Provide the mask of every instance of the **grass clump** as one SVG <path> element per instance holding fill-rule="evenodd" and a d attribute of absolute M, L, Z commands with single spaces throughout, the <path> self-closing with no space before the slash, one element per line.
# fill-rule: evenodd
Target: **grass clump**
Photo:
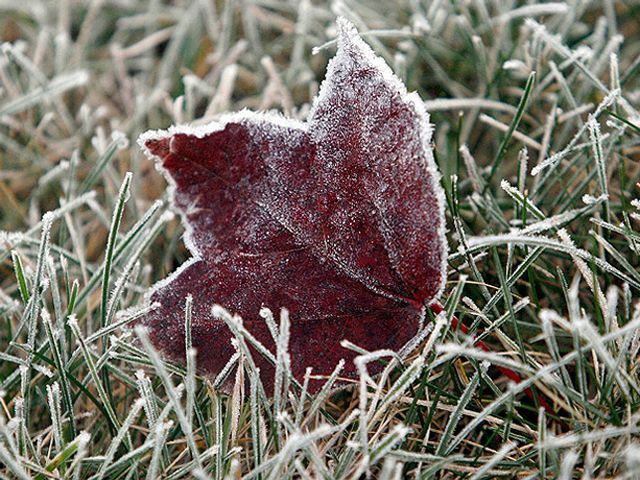
<path fill-rule="evenodd" d="M 428 478 L 634 478 L 640 474 L 638 354 L 640 350 L 639 172 L 640 10 L 632 1 L 531 3 L 479 2 L 231 1 L 221 2 L 0 2 L 0 322 L 0 475 L 18 478 L 356 478 L 360 476 Z M 267 400 L 247 356 L 231 397 L 219 396 L 210 382 L 196 376 L 193 357 L 184 368 L 161 361 L 141 330 L 122 329 L 143 312 L 135 310 L 147 288 L 186 259 L 179 222 L 168 212 L 163 182 L 132 141 L 143 131 L 183 122 L 211 120 L 226 110 L 275 108 L 304 119 L 332 51 L 336 13 L 353 21 L 412 91 L 419 91 L 436 127 L 435 149 L 447 193 L 450 258 L 444 312 L 434 316 L 425 342 L 402 364 L 387 352 L 365 352 L 357 359 L 361 377 L 353 389 L 331 393 L 341 365 L 314 398 L 292 380 L 286 359 L 287 312 L 265 312 L 278 339 L 275 399 Z M 454 314 L 471 327 L 470 331 L 493 346 L 491 353 L 474 348 L 469 336 L 449 328 Z M 509 367 L 523 376 L 523 383 L 510 383 L 495 367 Z M 382 376 L 370 378 L 366 365 L 381 360 L 388 364 Z M 219 311 L 233 325 L 240 325 L 229 312 Z M 552 405 L 551 411 L 539 407 L 540 397 Z M 239 345 L 249 341 L 238 326 Z"/>

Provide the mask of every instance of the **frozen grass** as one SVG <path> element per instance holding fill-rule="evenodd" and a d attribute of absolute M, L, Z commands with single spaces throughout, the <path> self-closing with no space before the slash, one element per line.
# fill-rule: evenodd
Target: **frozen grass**
<path fill-rule="evenodd" d="M 638 182 L 640 178 L 640 9 L 635 2 L 606 0 L 531 4 L 473 1 L 322 2 L 273 0 L 179 1 L 26 1 L 0 1 L 0 280 L 0 476 L 20 478 L 293 478 L 350 478 L 370 474 L 378 478 L 552 478 L 636 478 L 640 473 L 640 287 Z M 447 192 L 450 259 L 445 312 L 432 319 L 432 328 L 417 351 L 401 365 L 390 352 L 363 352 L 358 362 L 362 378 L 352 389 L 330 394 L 340 366 L 319 395 L 311 397 L 288 375 L 287 312 L 261 312 L 277 339 L 275 398 L 267 402 L 250 358 L 242 355 L 233 396 L 217 396 L 212 384 L 194 375 L 194 356 L 182 367 L 161 362 L 142 331 L 122 330 L 136 315 L 116 313 L 139 304 L 146 288 L 186 259 L 179 222 L 166 212 L 165 184 L 132 141 L 144 130 L 213 117 L 226 110 L 274 108 L 303 119 L 332 53 L 336 13 L 351 19 L 403 80 L 424 98 L 436 127 L 435 149 Z M 453 313 L 494 348 L 488 353 L 475 348 L 469 337 L 449 328 Z M 219 308 L 218 313 L 238 332 L 240 353 L 248 350 L 239 319 Z M 520 372 L 525 382 L 512 385 L 494 366 L 503 364 Z M 367 375 L 367 363 L 385 360 L 388 369 L 377 379 Z M 534 399 L 543 397 L 553 406 L 553 411 L 542 410 Z M 537 392 L 533 400 L 524 393 L 528 386 Z"/>

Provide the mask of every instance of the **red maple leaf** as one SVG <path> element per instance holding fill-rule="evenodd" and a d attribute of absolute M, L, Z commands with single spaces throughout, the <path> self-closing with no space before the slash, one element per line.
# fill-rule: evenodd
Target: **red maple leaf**
<path fill-rule="evenodd" d="M 405 353 L 424 323 L 426 306 L 441 294 L 446 276 L 447 247 L 444 232 L 444 196 L 430 146 L 432 130 L 420 98 L 408 92 L 386 64 L 363 42 L 350 22 L 338 20 L 338 49 L 305 124 L 271 114 L 240 112 L 203 127 L 180 126 L 143 134 L 139 141 L 148 155 L 156 160 L 169 182 L 172 196 L 186 228 L 185 242 L 194 257 L 151 290 L 149 301 L 159 305 L 141 321 L 149 327 L 152 341 L 168 358 L 180 361 L 185 358 L 184 311 L 186 295 L 193 295 L 192 337 L 199 369 L 210 377 L 218 374 L 235 352 L 227 324 L 212 315 L 211 306 L 217 303 L 242 317 L 244 327 L 269 350 L 275 351 L 273 338 L 259 311 L 264 305 L 274 311 L 287 307 L 291 320 L 289 351 L 293 375 L 301 381 L 309 365 L 315 375 L 329 375 L 341 358 L 347 361 L 343 375 L 355 378 L 354 352 L 339 345 L 344 338 L 367 350 L 388 349 Z M 273 366 L 257 352 L 254 358 L 266 386 L 273 383 Z M 309 391 L 316 391 L 324 382 L 311 381 Z"/>

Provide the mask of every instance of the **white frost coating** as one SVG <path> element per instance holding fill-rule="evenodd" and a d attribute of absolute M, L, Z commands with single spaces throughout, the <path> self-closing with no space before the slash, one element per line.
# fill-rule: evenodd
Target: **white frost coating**
<path fill-rule="evenodd" d="M 514 114 L 517 112 L 517 109 L 511 105 L 499 101 L 482 98 L 439 98 L 437 99 L 429 100 L 424 102 L 425 108 L 429 111 L 444 111 L 466 109 L 480 109 L 501 111 Z"/>
<path fill-rule="evenodd" d="M 465 255 L 471 254 L 495 245 L 503 246 L 508 244 L 538 246 L 560 252 L 563 252 L 589 262 L 594 262 L 596 266 L 628 283 L 635 288 L 640 288 L 640 284 L 632 278 L 609 263 L 598 257 L 594 257 L 591 253 L 583 249 L 568 245 L 564 243 L 548 237 L 539 235 L 524 235 L 519 232 L 515 233 L 469 237 L 467 240 L 466 248 L 461 252 L 452 254 L 449 260 L 454 261 Z"/>
<path fill-rule="evenodd" d="M 584 196 L 583 194 L 582 200 L 585 205 L 589 205 L 589 206 L 597 204 L 607 200 L 608 199 L 608 195 L 603 194 L 597 197 L 594 196 L 589 194 L 585 194 Z"/>
<path fill-rule="evenodd" d="M 435 163 L 430 145 L 433 131 L 424 104 L 415 92 L 409 94 L 400 79 L 395 76 L 384 60 L 376 56 L 369 46 L 360 38 L 354 26 L 343 18 L 338 18 L 338 52 L 329 64 L 326 77 L 308 115 L 311 120 L 317 107 L 335 86 L 332 82 L 331 70 L 333 65 L 349 59 L 348 48 L 356 48 L 363 61 L 373 66 L 391 91 L 399 94 L 402 101 L 412 109 L 419 133 L 420 148 L 425 160 L 423 166 L 429 177 L 429 186 L 437 204 L 439 218 L 437 234 L 441 250 L 441 260 L 438 290 L 431 301 L 440 297 L 445 286 L 448 249 L 446 238 L 445 213 L 445 195 L 440 183 L 440 174 Z M 145 302 L 148 306 L 153 295 L 175 280 L 191 266 L 204 258 L 194 239 L 194 227 L 188 219 L 186 212 L 175 204 L 177 186 L 171 175 L 162 165 L 162 159 L 150 151 L 146 144 L 151 141 L 169 140 L 177 134 L 182 134 L 200 138 L 223 130 L 229 123 L 240 123 L 265 124 L 301 132 L 309 132 L 309 123 L 287 118 L 275 112 L 256 113 L 248 110 L 223 115 L 220 120 L 203 125 L 176 125 L 164 130 L 147 131 L 140 136 L 137 141 L 146 156 L 155 160 L 156 169 L 161 172 L 167 181 L 169 197 L 173 208 L 178 211 L 185 229 L 184 241 L 192 256 L 167 277 L 154 284 L 145 295 Z M 214 310 L 212 315 L 227 318 L 232 317 L 226 311 Z M 401 350 L 404 357 L 416 343 L 412 341 Z"/>
<path fill-rule="evenodd" d="M 531 224 L 525 228 L 517 231 L 517 233 L 524 235 L 535 235 L 553 229 L 557 229 L 568 224 L 573 220 L 585 212 L 585 207 L 580 209 L 572 209 L 542 220 L 536 222 Z M 600 203 L 599 201 L 595 202 L 591 207 Z"/>
<path fill-rule="evenodd" d="M 632 443 L 627 447 L 624 455 L 626 464 L 628 469 L 634 472 L 640 471 L 640 446 L 636 443 Z"/>
<path fill-rule="evenodd" d="M 560 229 L 558 232 L 558 236 L 563 244 L 566 245 L 568 253 L 570 254 L 582 276 L 594 295 L 598 298 L 599 306 L 602 312 L 605 322 L 609 322 L 607 308 L 606 310 L 607 303 L 606 299 L 596 278 L 595 281 L 592 272 L 584 259 L 573 253 L 576 249 L 574 242 L 568 233 L 565 229 Z"/>
<path fill-rule="evenodd" d="M 433 328 L 431 324 L 424 326 L 424 320 L 426 317 L 426 308 L 423 307 L 420 314 L 420 321 L 419 328 L 418 332 L 414 338 L 413 338 L 399 350 L 398 355 L 401 359 L 404 359 L 421 344 L 422 344 L 425 339 L 431 332 Z"/>
<path fill-rule="evenodd" d="M 502 68 L 505 70 L 519 70 L 527 72 L 529 69 L 526 64 L 522 61 L 518 59 L 511 59 L 506 61 L 502 64 Z"/>
<path fill-rule="evenodd" d="M 439 289 L 432 300 L 439 298 L 443 292 L 446 281 L 448 249 L 446 238 L 445 211 L 445 195 L 440 183 L 441 176 L 437 168 L 430 145 L 433 130 L 429 121 L 429 116 L 422 101 L 415 92 L 408 93 L 404 85 L 382 58 L 376 56 L 372 49 L 362 40 L 354 26 L 346 18 L 339 17 L 337 21 L 338 29 L 338 51 L 329 63 L 325 80 L 322 82 L 319 93 L 314 99 L 308 118 L 312 118 L 317 107 L 335 87 L 332 83 L 331 67 L 347 58 L 345 51 L 350 45 L 357 47 L 366 62 L 372 64 L 391 89 L 399 93 L 403 102 L 413 106 L 419 123 L 420 137 L 430 179 L 430 186 L 436 197 L 440 220 L 438 234 L 442 248 L 441 270 L 441 281 Z M 225 114 L 217 121 L 202 125 L 174 125 L 165 130 L 150 130 L 140 135 L 137 142 L 147 157 L 155 160 L 156 169 L 164 176 L 168 184 L 169 197 L 173 208 L 178 211 L 185 229 L 184 239 L 185 245 L 194 256 L 181 264 L 171 275 L 153 285 L 145 297 L 148 302 L 154 292 L 169 284 L 191 265 L 202 259 L 202 254 L 193 240 L 193 227 L 187 218 L 187 214 L 175 206 L 176 183 L 171 176 L 162 165 L 162 159 L 150 151 L 146 146 L 147 141 L 170 139 L 177 134 L 183 134 L 201 138 L 224 129 L 228 123 L 240 123 L 244 120 L 256 123 L 268 123 L 286 128 L 307 131 L 308 123 L 285 117 L 277 112 L 255 112 L 245 109 L 239 112 Z"/>
<path fill-rule="evenodd" d="M 589 132 L 589 136 L 591 141 L 593 153 L 595 159 L 597 171 L 603 195 L 608 195 L 608 188 L 607 167 L 606 158 L 603 151 L 602 144 L 602 136 L 599 124 L 594 116 L 589 114 L 587 124 Z"/>
<path fill-rule="evenodd" d="M 476 192 L 481 192 L 484 186 L 484 182 L 478 171 L 478 167 L 475 159 L 472 154 L 471 154 L 467 145 L 463 144 L 459 149 L 459 151 L 462 157 L 474 190 Z"/>
<path fill-rule="evenodd" d="M 567 13 L 569 10 L 569 6 L 564 2 L 550 2 L 538 5 L 528 5 L 521 7 L 512 9 L 492 19 L 492 23 L 506 23 L 518 18 L 551 15 Z"/>
<path fill-rule="evenodd" d="M 177 134 L 183 134 L 203 138 L 208 135 L 223 130 L 230 123 L 241 123 L 244 119 L 257 123 L 261 122 L 274 124 L 282 127 L 306 131 L 306 124 L 297 120 L 288 118 L 275 111 L 263 112 L 254 112 L 247 109 L 222 115 L 220 120 L 203 125 L 173 125 L 165 130 L 150 130 L 145 132 L 138 137 L 137 142 L 147 158 L 153 159 L 156 168 L 163 176 L 167 182 L 168 197 L 172 208 L 179 213 L 185 231 L 183 238 L 185 245 L 192 254 L 191 258 L 184 262 L 168 276 L 154 284 L 145 295 L 145 303 L 149 304 L 151 298 L 156 291 L 163 288 L 179 277 L 182 272 L 202 259 L 202 254 L 193 239 L 193 227 L 187 217 L 187 213 L 175 205 L 176 191 L 176 182 L 170 174 L 162 165 L 162 159 L 150 151 L 145 144 L 149 141 L 157 141 L 165 139 L 170 139 Z"/>
<path fill-rule="evenodd" d="M 117 130 L 114 130 L 111 135 L 112 141 L 116 144 L 117 148 L 121 150 L 124 149 L 128 148 L 129 144 L 129 141 L 125 133 L 122 132 Z"/>
<path fill-rule="evenodd" d="M 541 162 L 532 169 L 531 175 L 535 176 L 545 168 L 554 167 L 565 157 L 572 152 L 583 145 L 577 145 L 578 141 L 589 127 L 589 121 L 588 123 L 583 124 L 578 131 L 564 149 L 550 156 Z M 597 119 L 604 110 L 613 104 L 620 95 L 620 90 L 616 89 L 609 92 L 599 104 L 593 114 L 589 114 L 589 118 Z M 602 136 L 601 141 L 605 140 L 606 136 Z M 591 142 L 590 142 L 585 145 L 591 145 Z"/>
<path fill-rule="evenodd" d="M 405 85 L 393 72 L 383 59 L 375 55 L 372 49 L 362 40 L 353 24 L 341 16 L 337 18 L 338 39 L 338 50 L 335 56 L 329 62 L 325 79 L 322 83 L 318 95 L 314 98 L 312 107 L 309 114 L 309 119 L 313 119 L 319 106 L 326 102 L 329 94 L 340 88 L 333 85 L 334 71 L 340 65 L 351 62 L 348 53 L 349 49 L 356 49 L 363 59 L 363 63 L 372 65 L 390 89 L 400 94 L 401 100 L 414 109 L 415 117 L 419 123 L 419 133 L 424 157 L 426 158 L 426 168 L 429 175 L 430 187 L 436 198 L 438 206 L 440 221 L 438 227 L 438 234 L 442 248 L 441 269 L 441 281 L 438 291 L 431 300 L 436 300 L 441 296 L 446 282 L 448 249 L 446 237 L 445 212 L 445 195 L 440 183 L 441 175 L 437 168 L 430 145 L 434 131 L 429 121 L 429 116 L 422 101 L 416 92 L 407 92 Z"/>

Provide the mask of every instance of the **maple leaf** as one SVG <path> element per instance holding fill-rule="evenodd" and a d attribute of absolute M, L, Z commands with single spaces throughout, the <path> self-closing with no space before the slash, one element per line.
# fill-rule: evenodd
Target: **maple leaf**
<path fill-rule="evenodd" d="M 185 358 L 184 309 L 186 296 L 193 295 L 192 338 L 200 371 L 212 377 L 220 372 L 235 352 L 229 327 L 211 312 L 215 303 L 242 317 L 244 327 L 269 350 L 275 351 L 273 337 L 259 312 L 263 305 L 274 311 L 287 307 L 291 320 L 289 351 L 293 376 L 302 381 L 306 367 L 312 367 L 314 375 L 329 375 L 341 358 L 347 362 L 342 376 L 355 377 L 354 352 L 341 346 L 343 338 L 367 350 L 390 349 L 405 354 L 424 323 L 426 305 L 439 296 L 444 286 L 447 249 L 444 220 L 444 197 L 430 146 L 432 131 L 421 100 L 415 93 L 409 93 L 383 60 L 377 57 L 347 20 L 338 19 L 338 53 L 329 63 L 326 77 L 305 124 L 270 113 L 239 112 L 202 127 L 178 126 L 143 134 L 139 141 L 148 156 L 155 159 L 170 184 L 171 195 L 186 227 L 185 243 L 194 257 L 152 288 L 148 300 L 158 306 L 142 319 L 154 343 L 169 359 L 180 361 Z M 273 381 L 273 366 L 258 352 L 253 356 L 267 388 Z M 315 392 L 324 382 L 312 379 L 308 390 Z M 230 380 L 222 388 L 229 391 Z"/>

